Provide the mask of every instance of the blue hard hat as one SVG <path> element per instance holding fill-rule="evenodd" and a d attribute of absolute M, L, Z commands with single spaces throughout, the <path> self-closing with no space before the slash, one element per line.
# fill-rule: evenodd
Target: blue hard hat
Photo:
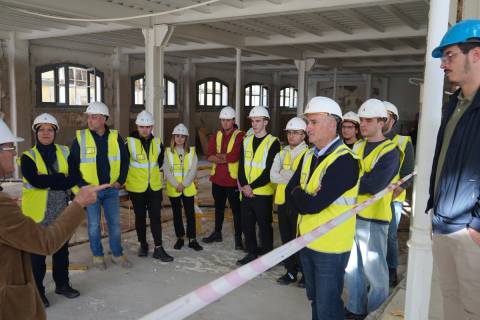
<path fill-rule="evenodd" d="M 470 19 L 468 20 L 463 20 L 451 27 L 445 34 L 441 41 L 440 45 L 432 51 L 432 57 L 437 58 L 442 57 L 443 51 L 446 47 L 457 44 L 467 42 L 468 39 L 473 38 L 480 38 L 480 20 L 474 19 Z"/>

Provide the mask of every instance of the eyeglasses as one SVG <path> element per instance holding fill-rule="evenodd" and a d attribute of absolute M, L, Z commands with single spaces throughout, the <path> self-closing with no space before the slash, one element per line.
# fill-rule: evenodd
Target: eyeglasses
<path fill-rule="evenodd" d="M 0 151 L 16 151 L 16 146 L 0 146 Z"/>
<path fill-rule="evenodd" d="M 452 62 L 454 57 L 461 53 L 460 51 L 458 52 L 453 52 L 449 51 L 449 52 L 443 54 L 441 58 L 441 63 L 450 63 Z"/>
<path fill-rule="evenodd" d="M 293 136 L 297 135 L 301 135 L 305 132 L 301 131 L 295 131 L 289 130 L 288 132 L 287 130 L 287 135 L 291 135 Z"/>
<path fill-rule="evenodd" d="M 353 125 L 342 125 L 342 129 L 353 129 L 356 127 Z"/>

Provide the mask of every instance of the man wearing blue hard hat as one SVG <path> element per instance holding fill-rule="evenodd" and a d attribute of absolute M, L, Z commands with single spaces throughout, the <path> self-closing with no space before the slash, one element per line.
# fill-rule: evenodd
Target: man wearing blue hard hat
<path fill-rule="evenodd" d="M 478 89 L 480 85 L 480 20 L 464 20 L 450 28 L 444 36 L 439 46 L 432 51 L 433 58 L 441 58 L 441 67 L 449 81 L 456 84 L 460 87 L 450 98 L 444 111 L 438 134 L 430 182 L 430 196 L 427 206 L 427 210 L 433 209 L 432 227 L 433 231 L 433 260 L 437 267 L 443 299 L 444 319 L 480 319 L 480 224 L 480 143 L 480 93 Z"/>

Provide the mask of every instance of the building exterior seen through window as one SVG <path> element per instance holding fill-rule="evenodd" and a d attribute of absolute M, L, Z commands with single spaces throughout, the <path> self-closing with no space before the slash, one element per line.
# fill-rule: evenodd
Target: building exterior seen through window
<path fill-rule="evenodd" d="M 285 87 L 280 90 L 280 107 L 289 108 L 295 108 L 297 107 L 298 97 L 298 91 L 295 87 L 287 86 L 289 87 Z"/>
<path fill-rule="evenodd" d="M 201 109 L 207 109 L 210 107 L 223 107 L 228 105 L 229 92 L 228 91 L 228 85 L 224 82 L 218 79 L 211 78 L 207 79 L 204 79 L 197 82 L 197 106 Z"/>
<path fill-rule="evenodd" d="M 145 76 L 146 75 L 143 74 L 132 77 L 132 98 L 133 106 L 139 108 L 144 108 L 145 94 Z M 176 80 L 168 76 L 164 76 L 163 83 L 164 93 L 163 100 L 163 104 L 165 109 L 176 109 L 176 97 L 177 85 Z"/>
<path fill-rule="evenodd" d="M 268 106 L 269 104 L 268 98 L 269 92 L 268 88 L 262 84 L 256 83 L 250 83 L 245 86 L 245 99 L 244 103 L 245 107 Z"/>

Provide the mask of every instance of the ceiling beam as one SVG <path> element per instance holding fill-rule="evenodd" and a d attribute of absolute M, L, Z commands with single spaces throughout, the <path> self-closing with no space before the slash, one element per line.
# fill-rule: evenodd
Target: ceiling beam
<path fill-rule="evenodd" d="M 184 38 L 189 39 L 201 39 L 206 41 L 213 42 L 230 46 L 235 47 L 244 47 L 244 38 L 233 34 L 233 33 L 217 30 L 203 25 L 187 26 L 182 25 L 175 27 L 174 35 L 179 35 Z"/>
<path fill-rule="evenodd" d="M 392 52 L 388 50 L 376 48 L 368 52 L 366 52 L 356 49 L 351 49 L 346 52 L 334 53 L 327 52 L 323 53 L 316 53 L 308 51 L 304 53 L 305 58 L 319 58 L 317 59 L 326 58 L 345 58 L 376 57 L 385 57 L 406 56 L 421 55 L 425 54 L 425 49 L 399 48 Z"/>
<path fill-rule="evenodd" d="M 358 41 L 353 42 L 343 43 L 349 47 L 353 48 L 358 49 L 365 52 L 368 52 L 372 49 L 367 45 L 369 44 L 363 41 L 361 42 Z"/>
<path fill-rule="evenodd" d="M 269 33 L 274 34 L 279 34 L 285 36 L 289 38 L 295 38 L 295 34 L 293 34 L 278 27 L 267 24 L 253 19 L 248 19 L 245 23 L 250 26 L 252 26 L 261 30 L 267 30 Z"/>
<path fill-rule="evenodd" d="M 286 16 L 277 17 L 282 19 L 282 22 L 287 24 L 304 32 L 319 36 L 322 36 L 323 34 L 321 31 L 312 26 L 308 26 L 302 23 L 297 21 L 293 18 Z"/>
<path fill-rule="evenodd" d="M 381 40 L 374 40 L 370 42 L 373 43 L 373 44 L 388 50 L 392 51 L 394 50 L 394 46 L 390 44 L 385 41 Z"/>
<path fill-rule="evenodd" d="M 414 40 L 406 38 L 399 38 L 401 39 L 396 39 L 400 42 L 401 42 L 406 45 L 415 49 L 417 49 L 421 48 L 421 45 L 417 44 Z"/>
<path fill-rule="evenodd" d="M 228 22 L 216 22 L 215 21 L 214 26 L 218 26 L 221 28 L 223 28 L 232 32 L 238 33 L 244 36 L 250 36 L 263 39 L 270 39 L 269 35 L 266 33 L 262 32 L 262 30 L 258 31 L 254 31 L 246 30 L 245 26 L 243 25 L 238 21 L 230 21 Z"/>
<path fill-rule="evenodd" d="M 86 52 L 104 54 L 113 54 L 114 47 L 106 45 L 90 44 L 75 41 L 59 39 L 43 39 L 41 40 L 31 40 L 30 43 L 31 45 L 41 47 L 56 48 L 61 49 L 72 50 L 80 52 Z"/>
<path fill-rule="evenodd" d="M 264 54 L 278 56 L 286 58 L 295 59 L 303 59 L 303 55 L 301 51 L 293 48 L 291 47 L 284 46 L 282 47 L 251 47 L 245 48 L 249 51 L 254 52 L 258 52 Z"/>
<path fill-rule="evenodd" d="M 399 9 L 394 5 L 384 5 L 386 6 L 381 6 L 381 8 L 395 17 L 408 26 L 414 30 L 418 30 L 421 26 L 410 17 Z"/>
<path fill-rule="evenodd" d="M 221 0 L 220 3 L 225 5 L 240 9 L 246 8 L 245 7 L 245 5 L 243 1 L 237 0 Z"/>
<path fill-rule="evenodd" d="M 385 27 L 378 22 L 373 20 L 370 18 L 354 9 L 346 9 L 348 10 L 343 10 L 342 13 L 344 13 L 354 19 L 358 20 L 364 24 L 379 32 L 385 32 Z"/>
<path fill-rule="evenodd" d="M 335 30 L 340 31 L 347 34 L 353 34 L 353 30 L 352 29 L 341 24 L 331 19 L 326 17 L 321 14 L 317 13 L 313 13 L 312 15 L 318 18 L 320 18 L 320 22 L 334 29 Z"/>

